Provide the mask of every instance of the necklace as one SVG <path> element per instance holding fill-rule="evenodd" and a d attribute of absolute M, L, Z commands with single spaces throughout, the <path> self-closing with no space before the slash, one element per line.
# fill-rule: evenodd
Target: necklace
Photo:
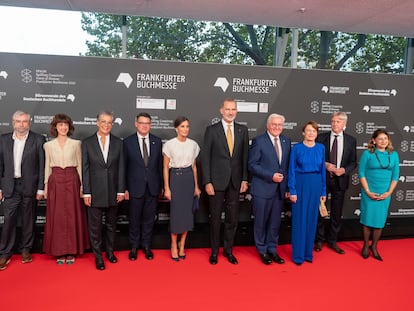
<path fill-rule="evenodd" d="M 379 164 L 382 169 L 386 169 L 390 168 L 390 155 L 391 154 L 387 153 L 388 157 L 388 165 L 386 166 L 384 166 L 379 158 L 379 157 L 376 151 L 374 152 L 376 157 Z"/>

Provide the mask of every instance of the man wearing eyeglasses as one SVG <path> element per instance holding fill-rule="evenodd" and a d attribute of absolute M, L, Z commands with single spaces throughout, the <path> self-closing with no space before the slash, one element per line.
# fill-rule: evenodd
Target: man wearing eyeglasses
<path fill-rule="evenodd" d="M 150 133 L 151 125 L 151 117 L 148 113 L 142 112 L 137 115 L 135 122 L 135 127 L 138 131 L 131 135 L 124 140 L 124 148 L 126 171 L 126 189 L 125 196 L 129 203 L 129 238 L 131 249 L 128 257 L 132 261 L 137 260 L 137 248 L 141 246 L 147 260 L 152 260 L 154 255 L 151 249 L 151 241 L 159 194 L 161 193 L 162 185 L 162 142 L 160 138 Z"/>
<path fill-rule="evenodd" d="M 88 209 L 88 224 L 92 250 L 95 256 L 96 269 L 100 270 L 104 270 L 105 266 L 102 255 L 102 243 L 105 249 L 107 258 L 110 263 L 117 263 L 117 258 L 114 253 L 114 245 L 117 217 L 117 204 L 124 200 L 125 194 L 125 170 L 124 163 L 123 144 L 121 139 L 111 134 L 114 116 L 112 112 L 105 111 L 98 113 L 97 120 L 98 132 L 82 141 L 82 170 L 84 202 Z M 102 218 L 105 214 L 105 222 L 104 233 L 102 233 Z M 104 234 L 104 244 L 102 236 Z"/>

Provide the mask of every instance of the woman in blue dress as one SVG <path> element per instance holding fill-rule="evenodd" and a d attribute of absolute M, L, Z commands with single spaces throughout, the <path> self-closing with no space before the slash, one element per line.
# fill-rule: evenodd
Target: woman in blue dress
<path fill-rule="evenodd" d="M 396 187 L 399 177 L 399 158 L 397 153 L 393 149 L 389 135 L 384 129 L 378 129 L 373 133 L 368 145 L 368 149 L 363 152 L 360 159 L 358 173 L 362 187 L 360 208 L 361 206 L 360 222 L 362 226 L 364 243 L 361 254 L 364 259 L 368 258 L 370 248 L 374 258 L 381 261 L 382 259 L 377 250 L 377 245 L 386 221 L 392 193 Z M 369 247 L 369 240 L 372 233 L 372 243 Z"/>
<path fill-rule="evenodd" d="M 303 142 L 296 144 L 291 152 L 288 176 L 288 184 L 292 206 L 292 254 L 294 264 L 301 265 L 304 261 L 312 263 L 313 258 L 313 246 L 315 238 L 319 209 L 320 200 L 326 201 L 326 180 L 325 157 L 325 145 L 315 142 L 318 132 L 318 124 L 313 121 L 309 121 L 302 127 Z"/>

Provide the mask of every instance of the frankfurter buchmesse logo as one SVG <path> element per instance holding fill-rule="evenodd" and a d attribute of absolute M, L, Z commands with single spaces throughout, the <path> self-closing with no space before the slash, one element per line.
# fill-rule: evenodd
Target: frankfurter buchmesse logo
<path fill-rule="evenodd" d="M 214 85 L 214 87 L 220 87 L 224 93 L 225 91 L 226 93 L 227 87 L 228 89 L 229 84 L 228 80 L 224 77 L 218 77 Z"/>
<path fill-rule="evenodd" d="M 9 74 L 5 71 L 0 71 L 0 77 L 3 77 L 3 79 L 7 79 L 8 75 Z"/>
<path fill-rule="evenodd" d="M 121 83 L 122 83 L 127 87 L 125 88 L 129 88 L 133 80 L 130 74 L 128 73 L 120 73 L 116 81 L 116 82 Z"/>

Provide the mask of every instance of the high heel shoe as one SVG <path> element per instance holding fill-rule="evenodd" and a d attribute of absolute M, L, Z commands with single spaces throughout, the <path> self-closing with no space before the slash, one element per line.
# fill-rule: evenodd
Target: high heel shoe
<path fill-rule="evenodd" d="M 179 259 L 185 259 L 186 258 L 186 254 L 184 252 L 184 250 L 181 252 L 181 250 L 180 250 L 178 255 Z M 179 240 L 178 245 L 179 250 L 181 247 L 180 248 L 181 244 Z M 179 254 L 182 253 L 183 253 L 185 254 L 181 255 Z"/>
<path fill-rule="evenodd" d="M 179 257 L 178 256 L 174 256 L 173 252 L 174 254 L 174 251 L 172 247 L 171 249 L 171 259 L 176 262 L 177 262 L 179 261 Z M 175 253 L 177 253 L 177 250 L 175 250 Z"/>
<path fill-rule="evenodd" d="M 370 249 L 371 251 L 373 256 L 376 260 L 383 261 L 382 257 L 379 255 L 377 250 L 372 247 L 372 246 L 371 244 Z"/>
<path fill-rule="evenodd" d="M 367 259 L 369 256 L 369 250 L 365 248 L 363 248 L 361 252 L 361 256 L 365 259 Z"/>

